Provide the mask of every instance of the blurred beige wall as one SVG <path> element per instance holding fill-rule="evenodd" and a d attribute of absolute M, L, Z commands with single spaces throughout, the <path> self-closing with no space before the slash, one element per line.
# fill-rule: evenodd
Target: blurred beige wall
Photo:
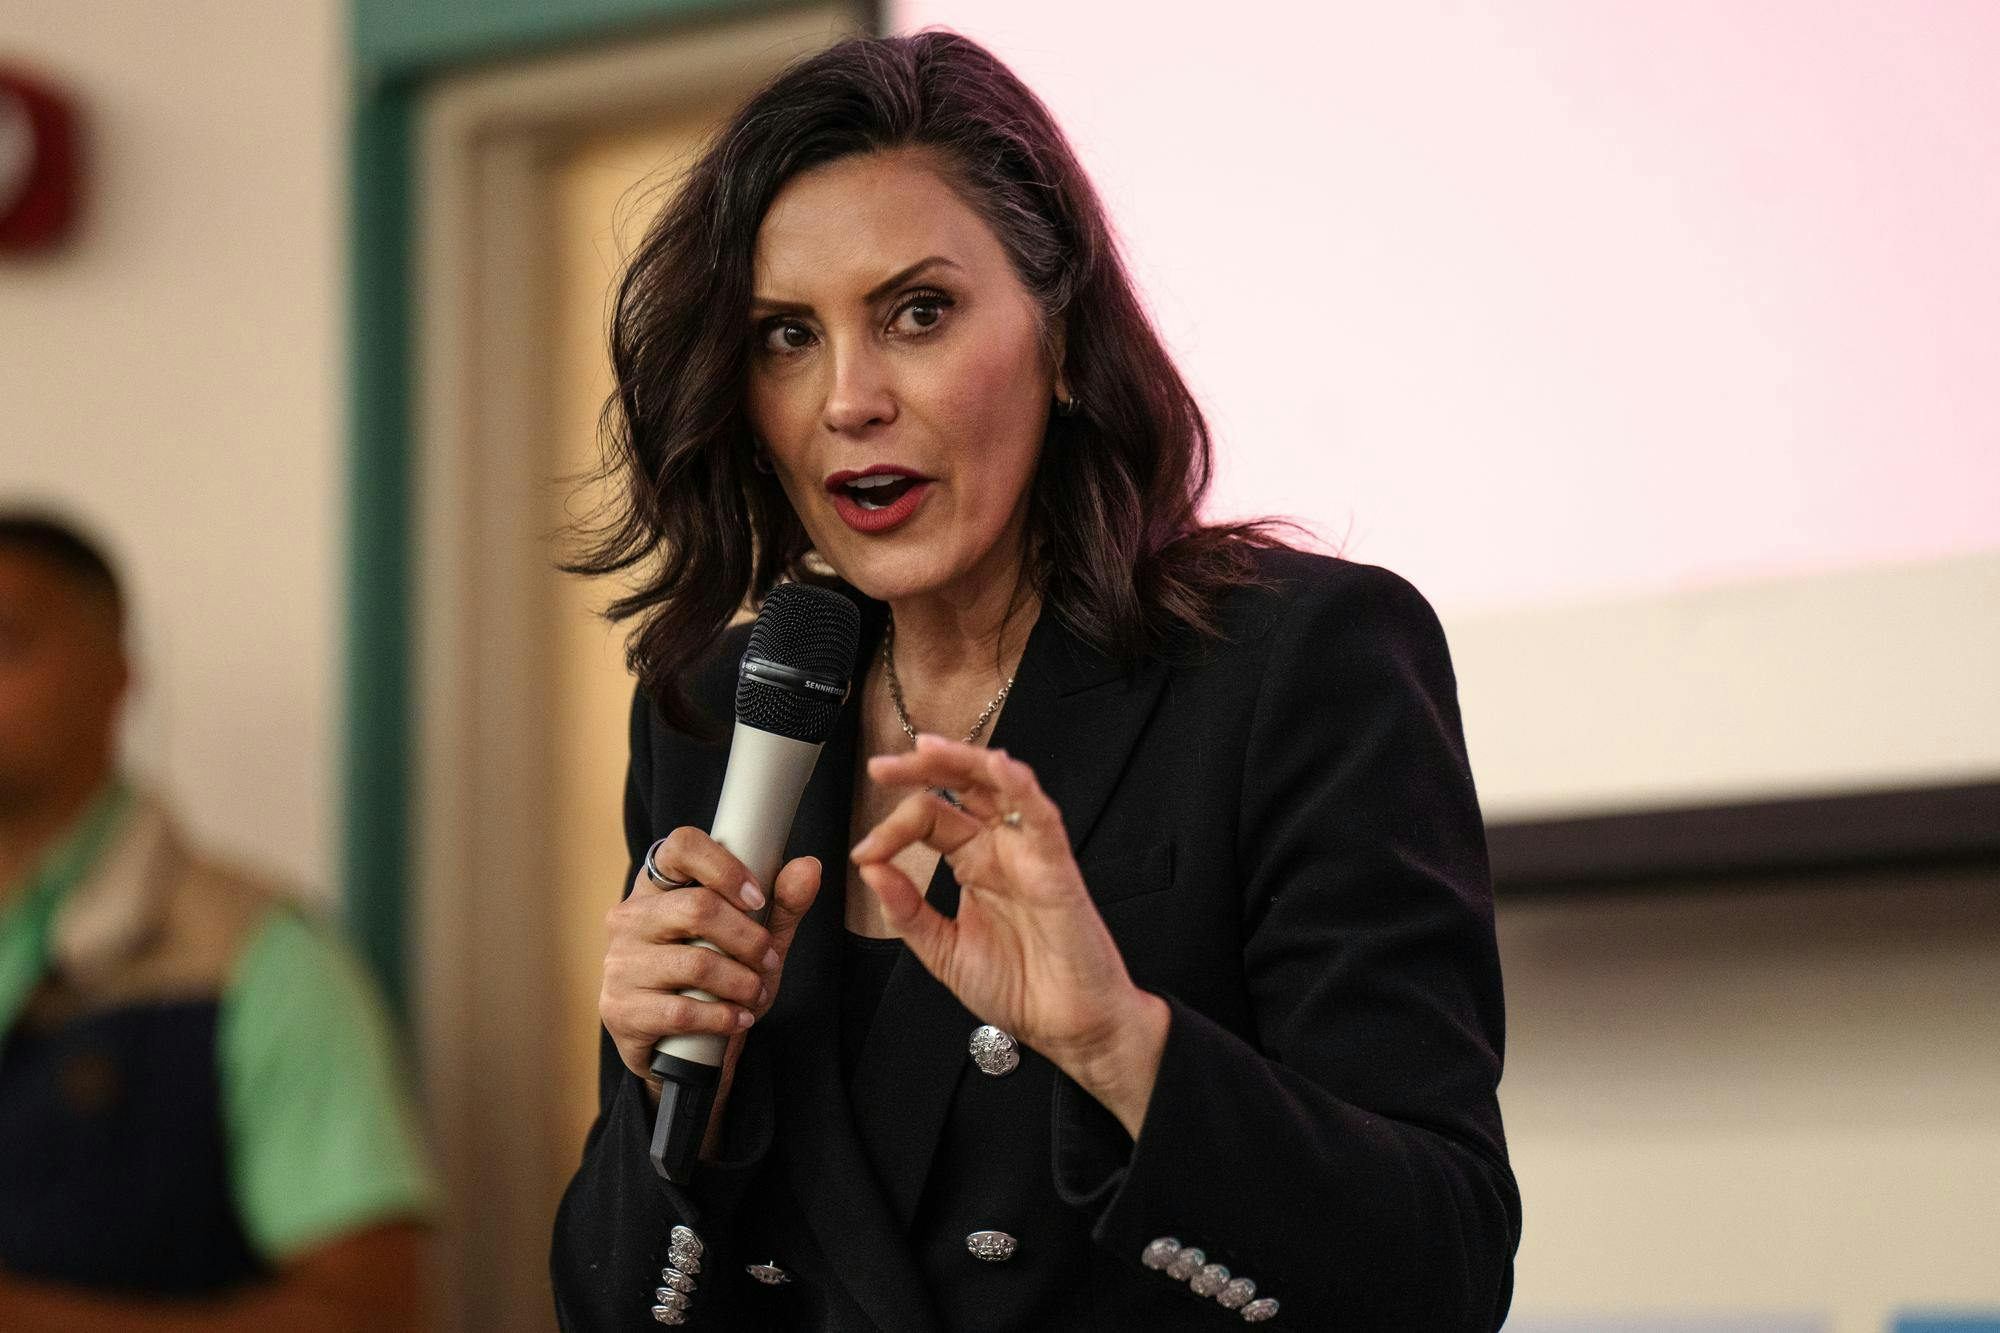
<path fill-rule="evenodd" d="M 1827 1315 L 1831 1333 L 1881 1333 L 1894 1309 L 2000 1306 L 2000 889 L 1992 871 L 1830 878 L 1788 887 L 1768 882 L 1662 886 L 1642 894 L 1587 893 L 1563 900 L 1500 902 L 1499 933 L 1507 993 L 1508 1045 L 1502 1102 L 1525 1213 L 1515 1310 L 1526 1333 L 1537 1315 L 1622 1311 L 1789 1310 Z"/>
<path fill-rule="evenodd" d="M 1643 893 L 1585 892 L 1539 901 L 1502 897 L 1498 916 L 1510 1035 L 1501 1097 L 1526 1213 L 1514 1323 L 1532 1333 L 1539 1315 L 1576 1316 L 1587 1329 L 1610 1311 L 1789 1310 L 1826 1315 L 1831 1333 L 1882 1333 L 1893 1310 L 2000 1307 L 2000 872 L 1985 870 L 1652 887 Z M 1947 784 L 1986 776 L 1956 762 L 1996 734 L 2000 629 L 1964 610 L 2000 601 L 2000 561 L 1972 556 L 1497 615 L 1446 618 L 1470 753 L 1487 817 L 1587 813 L 1615 793 L 1636 808 L 1671 807 L 1693 790 L 1717 803 L 1791 790 L 1801 768 L 1819 793 L 1866 790 L 1888 773 Z M 1673 691 L 1639 686 L 1657 675 L 1677 682 Z"/>
<path fill-rule="evenodd" d="M 42 259 L 0 261 L 0 501 L 51 499 L 97 527 L 116 550 L 135 593 L 144 678 L 128 741 L 135 765 L 165 777 L 198 834 L 327 894 L 333 877 L 340 615 L 341 398 L 342 5 L 336 0 L 178 0 L 171 5 L 112 0 L 8 0 L 0 6 L 0 58 L 37 70 L 73 93 L 85 118 L 87 197 L 80 229 L 66 249 Z"/>

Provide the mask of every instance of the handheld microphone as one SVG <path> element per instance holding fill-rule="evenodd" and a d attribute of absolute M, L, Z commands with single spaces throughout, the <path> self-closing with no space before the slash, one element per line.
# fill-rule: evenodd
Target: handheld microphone
<path fill-rule="evenodd" d="M 859 610 L 851 600 L 830 589 L 787 582 L 771 589 L 755 622 L 738 670 L 734 730 L 720 799 L 710 836 L 737 857 L 770 896 L 803 791 L 849 692 L 859 636 Z M 659 1040 L 650 1068 L 664 1083 L 648 1155 L 658 1175 L 676 1184 L 686 1185 L 718 1090 L 728 1037 L 712 1034 L 681 1034 Z M 678 992 L 707 1002 L 718 998 L 697 987 Z M 772 904 L 751 914 L 761 924 L 768 919 Z M 689 942 L 722 952 L 707 940 Z"/>

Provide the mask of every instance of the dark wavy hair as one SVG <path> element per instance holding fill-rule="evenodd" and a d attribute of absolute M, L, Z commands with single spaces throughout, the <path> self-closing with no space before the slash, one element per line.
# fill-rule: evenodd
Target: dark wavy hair
<path fill-rule="evenodd" d="M 807 560 L 811 543 L 775 476 L 757 471 L 745 403 L 754 243 L 767 208 L 793 175 L 851 154 L 924 149 L 949 187 L 990 226 L 1042 316 L 1042 347 L 1052 353 L 1056 320 L 1064 325 L 1066 382 L 1082 407 L 1073 417 L 1053 413 L 1032 484 L 1023 568 L 1044 606 L 1084 640 L 1126 664 L 1170 647 L 1178 628 L 1217 637 L 1216 602 L 1230 588 L 1261 583 L 1251 550 L 1286 545 L 1277 529 L 1304 530 L 1282 518 L 1207 526 L 1197 515 L 1212 473 L 1211 435 L 1206 420 L 1143 310 L 1098 197 L 1047 107 L 985 47 L 948 29 L 930 28 L 906 36 L 851 38 L 794 62 L 746 102 L 705 146 L 635 250 L 617 286 L 609 339 L 615 384 L 601 423 L 609 506 L 574 531 L 588 543 L 565 571 L 598 576 L 638 568 L 640 583 L 605 610 L 614 623 L 639 615 L 626 658 L 669 725 L 706 733 L 680 681 L 742 607 L 757 604 L 782 579 L 827 583 Z"/>

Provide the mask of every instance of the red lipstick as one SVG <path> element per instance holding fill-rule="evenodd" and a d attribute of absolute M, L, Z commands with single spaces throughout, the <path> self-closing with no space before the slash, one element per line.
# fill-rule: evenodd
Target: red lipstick
<path fill-rule="evenodd" d="M 853 530 L 868 534 L 879 534 L 900 526 L 915 513 L 934 484 L 932 480 L 911 469 L 891 464 L 874 464 L 862 470 L 840 470 L 827 477 L 825 484 L 841 517 Z M 869 482 L 875 478 L 884 478 L 878 482 Z"/>

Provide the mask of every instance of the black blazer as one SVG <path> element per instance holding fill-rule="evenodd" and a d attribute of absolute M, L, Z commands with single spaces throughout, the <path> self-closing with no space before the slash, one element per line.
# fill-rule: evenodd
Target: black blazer
<path fill-rule="evenodd" d="M 786 856 L 819 856 L 827 880 L 796 934 L 777 1001 L 744 1042 L 719 1160 L 701 1164 L 685 1193 L 651 1174 L 647 1098 L 603 1037 L 600 1114 L 557 1216 L 551 1264 L 560 1323 L 571 1330 L 647 1329 L 672 1227 L 692 1226 L 704 1245 L 686 1328 L 824 1333 L 1226 1329 L 1241 1316 L 1141 1260 L 1151 1241 L 1171 1236 L 1280 1303 L 1269 1329 L 1353 1333 L 1489 1333 L 1507 1312 L 1521 1216 L 1497 1104 L 1504 1022 L 1486 850 L 1444 633 L 1424 596 L 1386 568 L 1279 550 L 1257 557 L 1279 591 L 1239 590 L 1220 609 L 1229 638 L 1192 666 L 1150 661 L 1128 677 L 1045 613 L 1034 626 L 990 742 L 1030 764 L 1062 811 L 1081 870 L 1136 983 L 1167 998 L 1173 1018 L 1157 1082 L 1136 1144 L 1108 1111 L 1033 1050 L 1007 1075 L 986 1075 L 967 1054 L 974 1016 L 906 952 L 898 961 L 855 1071 L 852 1112 L 837 1069 L 838 972 L 858 709 L 847 709 L 808 786 Z M 652 839 L 683 823 L 706 827 L 718 802 L 727 751 L 665 728 L 635 695 L 626 816 L 633 867 Z M 726 721 L 748 626 L 734 627 L 690 679 L 703 710 Z M 964 1238 L 990 1228 L 1017 1238 L 1011 1259 L 977 1259 Z M 862 663 L 878 648 L 886 607 L 847 589 L 863 607 Z M 942 861 L 927 896 L 949 916 L 960 890 Z M 764 1286 L 745 1267 L 769 1261 L 792 1280 Z"/>

